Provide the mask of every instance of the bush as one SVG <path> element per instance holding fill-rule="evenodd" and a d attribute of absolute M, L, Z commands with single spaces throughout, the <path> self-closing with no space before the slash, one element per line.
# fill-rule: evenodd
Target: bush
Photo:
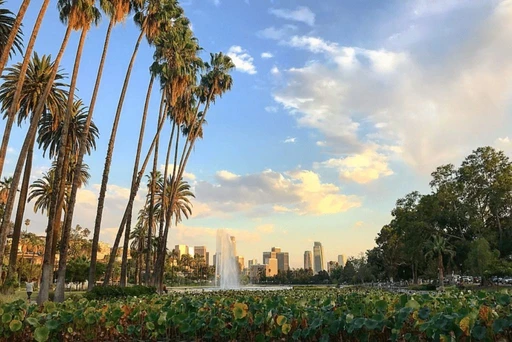
<path fill-rule="evenodd" d="M 435 284 L 424 284 L 420 285 L 415 285 L 408 287 L 412 290 L 417 291 L 436 291 L 437 288 Z"/>
<path fill-rule="evenodd" d="M 84 293 L 84 297 L 90 300 L 95 299 L 122 298 L 137 296 L 151 295 L 156 293 L 156 287 L 150 287 L 139 285 L 135 286 L 128 287 L 114 286 L 96 286 L 90 291 L 85 294 Z"/>

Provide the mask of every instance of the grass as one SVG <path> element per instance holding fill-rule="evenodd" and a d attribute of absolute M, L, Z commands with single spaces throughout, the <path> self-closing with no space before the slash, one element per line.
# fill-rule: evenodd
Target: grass
<path fill-rule="evenodd" d="M 27 300 L 27 295 L 26 291 L 22 290 L 17 290 L 14 294 L 10 295 L 8 295 L 0 294 L 0 304 L 12 302 L 20 299 L 25 300 Z M 86 291 L 66 291 L 65 294 L 65 298 L 76 295 L 82 296 Z M 38 291 L 36 291 L 32 293 L 31 297 L 31 301 L 37 301 Z"/>

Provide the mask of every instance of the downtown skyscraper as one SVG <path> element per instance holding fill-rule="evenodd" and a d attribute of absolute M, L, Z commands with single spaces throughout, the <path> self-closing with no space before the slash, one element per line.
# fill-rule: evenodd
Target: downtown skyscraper
<path fill-rule="evenodd" d="M 313 251 L 313 268 L 314 274 L 316 274 L 323 270 L 325 270 L 324 263 L 324 256 L 323 247 L 321 243 L 319 242 L 314 242 Z"/>

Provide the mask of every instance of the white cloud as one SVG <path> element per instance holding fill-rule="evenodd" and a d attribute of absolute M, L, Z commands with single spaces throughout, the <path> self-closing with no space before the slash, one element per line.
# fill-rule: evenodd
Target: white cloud
<path fill-rule="evenodd" d="M 248 54 L 246 50 L 243 49 L 239 46 L 231 46 L 227 53 L 227 54 L 232 60 L 235 65 L 237 70 L 241 72 L 247 73 L 252 75 L 257 73 L 255 65 L 253 63 L 254 60 L 252 56 Z"/>
<path fill-rule="evenodd" d="M 315 15 L 308 7 L 302 6 L 298 6 L 295 10 L 283 9 L 277 9 L 273 8 L 269 9 L 269 12 L 277 17 L 289 20 L 305 23 L 310 26 L 313 26 L 315 22 Z"/>
<path fill-rule="evenodd" d="M 260 225 L 256 227 L 256 231 L 263 234 L 269 234 L 274 232 L 274 225 L 272 224 L 263 224 L 265 225 Z"/>
<path fill-rule="evenodd" d="M 317 140 L 316 145 L 321 147 L 326 146 L 326 141 L 318 141 Z"/>
<path fill-rule="evenodd" d="M 506 136 L 512 120 L 509 114 L 512 95 L 512 50 L 508 48 L 512 43 L 512 0 L 499 3 L 490 16 L 475 23 L 471 33 L 466 40 L 462 39 L 452 42 L 438 42 L 450 46 L 447 52 L 435 55 L 435 61 L 424 56 L 425 50 L 417 44 L 407 49 L 396 51 L 385 49 L 372 50 L 358 47 L 344 47 L 317 37 L 295 36 L 286 41 L 287 45 L 321 55 L 303 66 L 282 71 L 285 86 L 274 92 L 274 99 L 288 110 L 301 126 L 316 129 L 325 137 L 325 141 L 335 154 L 360 157 L 376 144 L 380 147 L 378 154 L 388 158 L 394 155 L 421 172 L 430 173 L 436 166 L 457 160 L 478 146 L 493 144 L 497 136 Z M 346 171 L 346 177 L 362 180 L 356 171 Z M 380 177 L 389 172 L 383 167 L 374 177 Z"/>
<path fill-rule="evenodd" d="M 271 70 L 271 74 L 272 74 L 276 75 L 280 73 L 280 71 L 278 67 L 277 66 L 273 66 Z"/>
<path fill-rule="evenodd" d="M 240 178 L 240 176 L 225 170 L 221 170 L 216 173 L 216 177 L 221 180 L 223 181 L 227 181 L 234 180 Z"/>
<path fill-rule="evenodd" d="M 183 179 L 190 181 L 194 181 L 196 180 L 196 176 L 192 173 L 185 171 L 183 173 Z M 174 168 L 174 164 L 168 164 L 168 176 L 170 177 L 172 174 Z M 163 164 L 161 164 L 159 168 L 159 169 L 163 176 L 165 169 L 165 165 Z"/>
<path fill-rule="evenodd" d="M 274 106 L 266 106 L 265 109 L 266 112 L 272 113 L 276 113 L 278 110 L 278 108 Z"/>
<path fill-rule="evenodd" d="M 290 137 L 286 139 L 282 142 L 287 143 L 294 143 L 296 142 L 296 138 L 294 137 Z"/>
<path fill-rule="evenodd" d="M 282 212 L 286 211 L 295 212 L 302 215 L 319 215 L 343 212 L 361 205 L 360 198 L 340 193 L 340 189 L 333 184 L 321 182 L 319 175 L 311 171 L 304 170 L 281 173 L 270 170 L 266 170 L 260 173 L 240 176 L 227 171 L 217 172 L 216 183 L 201 181 L 195 187 L 197 198 L 215 210 L 221 210 L 225 212 L 244 212 L 250 214 L 258 210 L 265 212 L 266 208 Z"/>
<path fill-rule="evenodd" d="M 373 150 L 368 149 L 359 154 L 354 154 L 347 157 L 338 159 L 332 158 L 324 162 L 320 163 L 320 166 L 331 168 L 335 168 L 339 170 L 340 178 L 350 180 L 362 184 L 370 182 L 386 176 L 392 175 L 393 171 L 389 168 L 387 158 L 385 155 L 380 154 Z"/>
<path fill-rule="evenodd" d="M 285 25 L 279 28 L 274 27 L 274 26 L 266 28 L 258 32 L 257 35 L 258 36 L 262 38 L 270 39 L 275 40 L 280 40 L 285 38 L 298 29 L 297 26 L 293 25 Z"/>
<path fill-rule="evenodd" d="M 272 53 L 268 52 L 264 52 L 261 54 L 261 58 L 265 59 L 269 59 L 274 57 L 274 55 Z"/>

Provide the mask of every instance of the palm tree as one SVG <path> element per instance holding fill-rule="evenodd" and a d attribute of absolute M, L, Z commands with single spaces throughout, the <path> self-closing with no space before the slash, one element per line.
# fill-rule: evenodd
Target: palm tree
<path fill-rule="evenodd" d="M 0 176 L 1 176 L 10 137 L 10 133 L 17 113 L 20 107 L 19 102 L 21 97 L 27 71 L 37 36 L 44 16 L 50 1 L 48 0 L 44 0 L 42 4 L 30 37 L 29 42 L 24 55 L 23 61 L 20 68 L 18 77 L 16 79 L 16 86 L 14 87 L 15 91 L 11 105 L 7 111 L 7 116 L 8 120 L 4 129 L 4 134 L 2 139 L 2 143 L 0 147 Z"/>
<path fill-rule="evenodd" d="M 84 131 L 84 137 L 87 136 L 95 107 L 96 100 L 100 85 L 112 29 L 116 24 L 124 20 L 131 10 L 131 4 L 130 0 L 100 0 L 100 5 L 103 10 L 110 18 L 109 25 L 106 34 L 101 58 L 97 73 L 96 80 L 89 107 L 89 115 L 88 115 Z M 73 182 L 69 199 L 69 209 L 66 214 L 69 218 L 69 223 L 70 225 L 73 218 L 77 192 L 79 186 L 77 182 Z M 98 232 L 98 236 L 93 239 L 92 245 L 90 274 L 95 275 L 96 262 L 97 258 L 99 235 L 99 230 Z M 75 171 L 75 174 L 79 175 L 83 158 L 86 152 L 85 149 L 81 148 L 78 155 Z M 95 283 L 95 279 L 89 279 L 88 286 L 89 291 Z M 94 233 L 96 235 L 96 229 Z"/>
<path fill-rule="evenodd" d="M 169 30 L 177 19 L 183 14 L 183 10 L 178 5 L 177 0 L 140 0 L 134 19 L 136 24 L 140 27 L 141 31 L 137 40 L 125 77 L 114 120 L 108 145 L 107 151 L 98 201 L 93 240 L 93 246 L 97 245 L 101 223 L 110 169 L 117 130 L 124 101 L 132 70 L 141 40 L 145 36 L 149 43 L 152 44 L 156 37 L 162 32 Z M 117 248 L 129 214 L 123 216 L 123 218 L 116 240 L 106 273 L 105 281 L 108 282 L 109 278 L 108 274 L 111 272 L 115 258 L 111 257 L 117 253 Z M 89 279 L 95 279 L 95 274 L 92 274 L 93 270 L 91 267 Z M 123 254 L 127 253 L 126 248 Z M 125 268 L 123 275 L 126 274 Z M 132 181 L 132 189 L 134 185 Z"/>
<path fill-rule="evenodd" d="M 427 247 L 428 249 L 425 255 L 426 258 L 430 258 L 437 257 L 439 276 L 440 287 L 441 291 L 444 290 L 444 267 L 443 254 L 448 255 L 452 257 L 455 253 L 448 245 L 447 241 L 443 237 L 438 235 L 434 235 L 432 239 L 429 243 Z"/>
<path fill-rule="evenodd" d="M 40 97 L 46 87 L 52 76 L 57 81 L 52 84 L 51 90 L 46 98 L 45 109 L 58 112 L 62 107 L 68 92 L 65 90 L 66 84 L 58 82 L 65 77 L 60 73 L 53 75 L 54 65 L 49 56 L 43 56 L 40 58 L 36 53 L 30 62 L 26 73 L 27 77 L 21 90 L 17 89 L 17 80 L 20 76 L 22 67 L 19 63 L 11 68 L 8 68 L 8 74 L 3 77 L 5 81 L 0 87 L 0 99 L 2 102 L 2 109 L 6 109 L 11 108 L 14 102 L 15 93 L 18 92 L 21 94 L 18 104 L 19 108 L 18 123 L 21 124 L 22 120 L 34 114 Z M 12 246 L 8 272 L 8 276 L 12 276 L 15 270 L 16 260 L 17 255 L 13 251 L 17 250 L 20 236 L 22 221 L 28 192 L 29 180 L 32 164 L 32 158 L 34 141 L 35 137 L 33 137 L 29 145 L 25 162 L 25 168 L 14 228 Z M 8 117 L 8 121 L 14 119 L 14 116 Z"/>
<path fill-rule="evenodd" d="M 8 199 L 4 211 L 2 223 L 0 227 L 0 253 L 4 252 L 8 226 L 13 209 L 16 193 L 13 189 L 17 189 L 20 179 L 23 167 L 29 150 L 37 131 L 37 126 L 40 118 L 45 108 L 47 98 L 52 88 L 58 69 L 61 60 L 67 45 L 72 29 L 72 25 L 67 25 L 66 31 L 60 48 L 52 68 L 52 70 L 45 88 L 38 100 L 32 116 L 29 128 L 27 132 L 21 149 L 18 158 L 13 175 L 13 188 L 9 193 Z M 43 262 L 43 274 L 46 278 L 41 283 L 41 290 L 38 296 L 43 299 L 39 301 L 41 303 L 48 299 L 49 285 L 50 278 L 48 278 L 52 265 L 48 265 L 50 249 L 48 247 L 45 251 L 46 263 Z M 47 238 L 51 239 L 51 234 L 47 234 Z"/>
<path fill-rule="evenodd" d="M 73 107 L 72 116 L 70 120 L 65 149 L 67 155 L 64 159 L 68 165 L 65 169 L 66 175 L 63 179 L 63 183 L 64 191 L 58 195 L 58 208 L 55 215 L 55 222 L 53 230 L 52 247 L 52 252 L 51 256 L 54 262 L 57 244 L 57 237 L 60 236 L 61 226 L 61 218 L 63 211 L 66 211 L 69 195 L 69 189 L 73 179 L 75 161 L 83 139 L 85 138 L 85 150 L 89 155 L 96 146 L 95 142 L 99 135 L 98 130 L 94 123 L 90 122 L 90 129 L 87 135 L 85 133 L 85 127 L 88 116 L 88 111 L 81 100 L 75 100 Z M 63 115 L 54 115 L 50 112 L 42 116 L 40 121 L 38 141 L 39 147 L 43 148 L 44 154 L 48 153 L 50 158 L 57 157 L 63 141 L 63 137 L 64 119 Z M 83 173 L 88 171 L 86 164 L 82 164 L 80 170 L 77 181 L 80 186 L 84 179 Z M 54 160 L 53 171 L 53 177 L 55 177 L 58 162 Z M 52 184 L 52 188 L 58 189 L 58 184 L 53 178 L 54 184 Z M 51 192 L 50 194 L 50 206 L 51 204 Z"/>
<path fill-rule="evenodd" d="M 11 52 L 18 50 L 21 54 L 22 42 L 22 35 L 21 28 L 22 20 L 29 6 L 30 0 L 23 0 L 17 15 L 14 19 L 13 17 L 13 13 L 3 7 L 5 0 L 0 0 L 0 22 L 0 74 L 2 73 L 7 61 L 11 56 Z"/>
<path fill-rule="evenodd" d="M 211 102 L 215 102 L 216 97 L 221 97 L 223 93 L 231 89 L 233 83 L 232 78 L 229 73 L 235 67 L 230 58 L 220 53 L 215 54 L 211 54 L 210 64 L 206 64 L 206 73 L 201 78 L 200 86 L 195 91 L 199 100 L 199 103 L 204 105 L 203 110 L 199 112 L 199 105 L 195 109 L 191 119 L 187 119 L 187 129 L 188 133 L 187 140 L 184 145 L 178 169 L 173 171 L 173 176 L 170 178 L 175 182 L 181 182 L 186 165 L 197 138 L 202 138 L 202 126 L 205 120 Z M 163 277 L 165 262 L 166 244 L 170 222 L 168 219 L 165 229 L 161 238 L 155 270 L 154 283 L 158 285 L 160 291 L 162 287 Z M 172 208 L 176 203 L 174 199 L 178 194 L 179 185 L 175 184 L 170 185 L 175 190 L 171 192 L 169 203 L 171 207 L 166 209 L 166 215 L 176 214 L 176 208 Z M 188 105 L 192 106 L 192 101 L 188 101 Z"/>
<path fill-rule="evenodd" d="M 54 162 L 52 166 L 47 172 L 43 173 L 42 178 L 35 180 L 30 186 L 30 193 L 28 199 L 28 203 L 35 199 L 34 206 L 34 212 L 40 212 L 43 214 L 49 211 L 51 196 L 54 189 L 54 176 L 56 164 Z M 87 184 L 90 177 L 88 164 L 82 164 L 81 172 L 79 177 L 80 187 Z M 70 196 L 65 195 L 64 210 L 66 210 Z M 68 183 L 74 178 L 74 174 L 68 173 Z M 75 166 L 71 165 L 70 168 Z"/>
<path fill-rule="evenodd" d="M 49 233 L 58 222 L 56 221 L 57 215 L 62 209 L 63 198 L 66 186 L 66 177 L 68 164 L 67 159 L 70 155 L 66 141 L 74 107 L 74 93 L 79 70 L 80 62 L 86 36 L 92 24 L 97 25 L 101 16 L 99 11 L 95 6 L 95 0 L 59 0 L 58 5 L 60 12 L 60 19 L 74 30 L 80 30 L 81 34 L 77 49 L 71 81 L 67 105 L 67 111 L 63 121 L 63 126 L 61 140 L 57 162 L 57 167 L 55 175 L 55 180 L 59 190 L 53 194 L 48 219 L 48 223 L 47 232 Z M 55 294 L 55 300 L 60 301 L 64 301 L 65 270 L 66 268 L 67 250 L 67 244 L 69 237 L 69 229 L 64 229 L 62 235 L 57 286 Z M 45 263 L 46 268 L 46 272 L 43 271 L 43 280 L 41 284 L 41 289 L 39 293 L 38 301 L 43 302 L 48 294 L 51 270 L 48 264 Z M 50 248 L 52 237 L 47 238 L 46 249 Z"/>
<path fill-rule="evenodd" d="M 155 54 L 156 61 L 153 66 L 153 70 L 158 70 L 161 80 L 163 96 L 166 98 L 168 111 L 176 109 L 177 100 L 186 90 L 188 85 L 195 80 L 197 67 L 201 65 L 199 57 L 197 57 L 197 53 L 200 49 L 189 27 L 189 21 L 185 18 L 180 18 L 175 21 L 174 25 L 169 31 L 163 32 L 156 40 L 157 48 Z M 128 216 L 126 221 L 126 228 L 122 262 L 121 269 L 121 284 L 123 287 L 126 283 L 127 266 L 127 251 L 130 229 L 131 213 L 135 196 L 129 199 L 127 207 Z M 139 184 L 137 180 L 138 164 L 142 143 L 143 128 L 139 137 L 139 141 L 132 179 L 131 192 L 136 194 Z M 167 176 L 169 156 L 174 134 L 176 127 L 180 125 L 175 114 L 165 165 L 165 172 L 164 176 Z M 157 63 L 163 61 L 162 66 Z M 143 122 L 145 122 L 145 116 L 143 116 Z M 180 135 L 176 135 L 177 140 Z"/>
<path fill-rule="evenodd" d="M 3 207 L 5 204 L 7 200 L 7 198 L 11 185 L 12 181 L 12 177 L 4 177 L 4 179 L 0 181 L 0 205 Z"/>

